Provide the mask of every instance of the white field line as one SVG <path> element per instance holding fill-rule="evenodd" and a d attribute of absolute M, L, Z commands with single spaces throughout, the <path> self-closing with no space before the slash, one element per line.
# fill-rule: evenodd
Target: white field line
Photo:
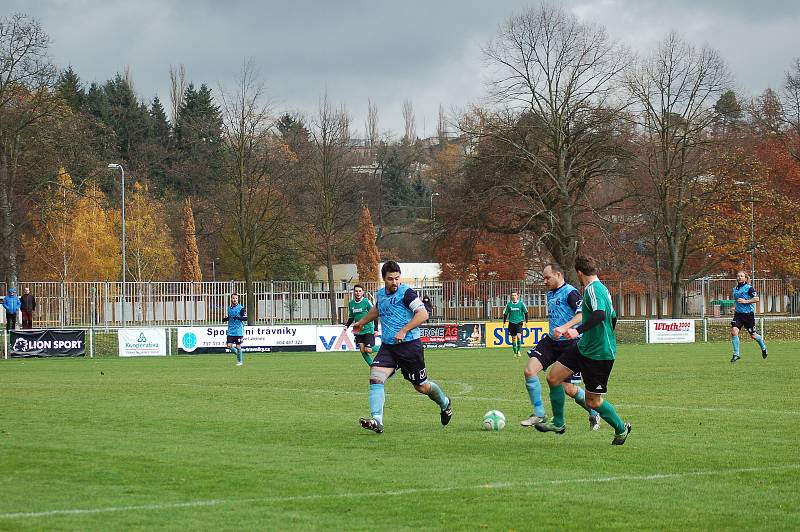
<path fill-rule="evenodd" d="M 497 482 L 474 485 L 400 489 L 380 492 L 352 492 L 288 496 L 263 497 L 234 499 L 214 499 L 158 504 L 152 504 L 52 510 L 33 512 L 14 512 L 0 514 L 0 519 L 29 519 L 33 518 L 78 515 L 85 515 L 122 512 L 156 511 L 172 509 L 255 503 L 268 504 L 273 503 L 310 501 L 328 499 L 366 498 L 376 496 L 400 496 L 427 493 L 441 493 L 457 491 L 499 490 L 564 485 L 621 482 L 647 482 L 695 477 L 763 473 L 769 471 L 787 471 L 800 469 L 800 464 L 787 464 L 789 465 L 730 469 L 692 471 L 680 473 L 657 473 L 645 475 L 625 475 L 600 477 L 511 482 Z"/>

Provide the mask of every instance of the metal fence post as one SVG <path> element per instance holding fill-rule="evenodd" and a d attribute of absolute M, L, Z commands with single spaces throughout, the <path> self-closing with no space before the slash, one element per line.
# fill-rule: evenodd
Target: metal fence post
<path fill-rule="evenodd" d="M 93 329 L 89 327 L 88 331 L 89 341 L 89 348 L 90 358 L 94 358 L 93 339 Z"/>
<path fill-rule="evenodd" d="M 8 331 L 4 330 L 4 357 L 7 361 L 8 357 Z"/>
<path fill-rule="evenodd" d="M 703 318 L 704 341 L 706 344 L 708 341 L 708 318 Z"/>

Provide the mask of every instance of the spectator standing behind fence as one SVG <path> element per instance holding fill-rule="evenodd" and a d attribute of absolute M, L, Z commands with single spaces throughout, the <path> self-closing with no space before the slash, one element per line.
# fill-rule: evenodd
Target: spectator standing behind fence
<path fill-rule="evenodd" d="M 32 329 L 32 321 L 33 313 L 36 309 L 36 300 L 34 295 L 30 293 L 29 287 L 25 287 L 23 290 L 23 294 L 20 299 L 21 301 L 22 325 L 22 329 Z"/>
<path fill-rule="evenodd" d="M 16 329 L 17 313 L 19 312 L 21 304 L 19 297 L 17 296 L 15 288 L 9 288 L 8 294 L 4 298 L 2 304 L 6 312 L 6 330 L 8 331 Z"/>

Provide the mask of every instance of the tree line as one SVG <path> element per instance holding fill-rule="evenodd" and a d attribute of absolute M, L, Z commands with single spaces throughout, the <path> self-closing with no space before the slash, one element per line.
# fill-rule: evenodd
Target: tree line
<path fill-rule="evenodd" d="M 187 280 L 244 278 L 249 291 L 261 279 L 310 279 L 315 266 L 326 265 L 329 290 L 334 291 L 333 263 L 359 262 L 361 279 L 376 280 L 368 265 L 378 260 L 438 261 L 447 280 L 519 279 L 548 261 L 557 260 L 571 276 L 576 254 L 589 253 L 601 261 L 605 275 L 658 286 L 680 300 L 687 279 L 751 268 L 754 255 L 757 275 L 798 277 L 798 181 L 800 177 L 800 60 L 788 65 L 784 85 L 751 97 L 735 93 L 733 76 L 717 50 L 688 42 L 676 32 L 668 32 L 652 50 L 632 51 L 597 24 L 583 21 L 560 7 L 543 4 L 508 18 L 482 52 L 491 74 L 482 101 L 447 117 L 441 107 L 436 137 L 418 139 L 411 100 L 403 102 L 404 134 L 397 139 L 380 131 L 377 106 L 367 101 L 367 119 L 357 139 L 348 111 L 323 94 L 313 115 L 285 112 L 272 106 L 254 62 L 245 61 L 233 86 L 213 88 L 190 80 L 181 64 L 170 68 L 170 102 L 140 99 L 128 72 L 86 85 L 72 67 L 58 68 L 49 57 L 50 39 L 38 21 L 20 13 L 0 18 L 0 262 L 6 281 L 116 279 L 121 276 L 121 186 L 126 186 L 127 277 L 134 280 Z M 126 182 L 108 163 L 122 164 Z"/>

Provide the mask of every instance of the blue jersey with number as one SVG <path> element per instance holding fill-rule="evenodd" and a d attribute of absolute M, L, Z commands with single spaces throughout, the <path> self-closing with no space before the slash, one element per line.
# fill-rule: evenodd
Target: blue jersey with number
<path fill-rule="evenodd" d="M 739 298 L 750 299 L 757 296 L 757 292 L 749 283 L 744 283 L 733 288 L 733 298 L 735 302 L 735 312 L 740 313 L 754 313 L 755 305 L 751 303 L 744 304 L 737 301 Z"/>
<path fill-rule="evenodd" d="M 551 331 L 556 327 L 563 325 L 569 321 L 579 312 L 581 312 L 582 299 L 579 291 L 572 285 L 566 283 L 559 288 L 547 292 L 547 299 L 549 326 Z M 556 341 L 574 341 L 562 336 Z"/>
<path fill-rule="evenodd" d="M 405 284 L 401 284 L 395 292 L 388 294 L 385 287 L 377 291 L 376 298 L 376 305 L 382 326 L 381 337 L 381 343 L 392 344 L 397 343 L 395 336 L 401 328 L 405 327 L 412 319 L 416 310 L 425 307 L 414 290 Z M 419 339 L 421 335 L 418 326 L 407 333 L 404 338 L 403 342 Z"/>
<path fill-rule="evenodd" d="M 238 303 L 236 306 L 232 306 L 227 309 L 228 324 L 227 333 L 228 336 L 244 336 L 244 326 L 247 319 L 247 315 L 245 307 Z"/>

